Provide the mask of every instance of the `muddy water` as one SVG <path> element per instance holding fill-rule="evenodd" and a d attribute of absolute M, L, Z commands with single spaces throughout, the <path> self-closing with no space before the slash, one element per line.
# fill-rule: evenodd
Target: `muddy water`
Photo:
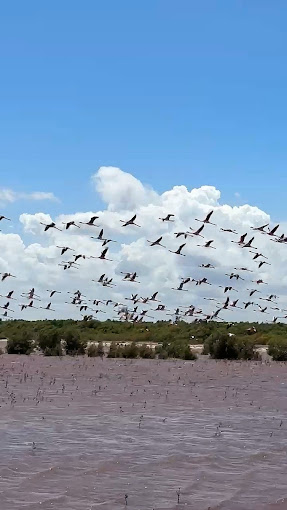
<path fill-rule="evenodd" d="M 32 509 L 95 510 L 117 510 L 125 508 L 125 494 L 128 494 L 128 509 L 133 510 L 171 509 L 218 510 L 287 510 L 287 457 L 287 366 L 283 364 L 230 363 L 201 360 L 194 362 L 127 361 L 72 358 L 59 359 L 34 356 L 30 358 L 4 355 L 0 360 L 0 510 Z M 177 489 L 181 488 L 180 505 L 177 505 Z"/>

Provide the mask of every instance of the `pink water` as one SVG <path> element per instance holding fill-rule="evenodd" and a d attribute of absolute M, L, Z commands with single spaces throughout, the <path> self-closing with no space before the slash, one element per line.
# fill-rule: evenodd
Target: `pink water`
<path fill-rule="evenodd" d="M 54 359 L 37 356 L 25 357 L 6 355 L 0 357 L 0 509 L 116 510 L 125 508 L 125 494 L 128 494 L 128 510 L 172 509 L 213 510 L 283 510 L 287 509 L 287 424 L 287 366 L 283 364 L 240 363 L 199 360 L 195 362 L 167 361 L 126 361 L 79 358 Z M 177 489 L 181 487 L 180 505 L 177 505 Z"/>

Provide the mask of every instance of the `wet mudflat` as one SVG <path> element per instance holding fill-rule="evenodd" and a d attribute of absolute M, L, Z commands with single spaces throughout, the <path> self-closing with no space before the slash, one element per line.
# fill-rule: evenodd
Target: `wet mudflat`
<path fill-rule="evenodd" d="M 48 358 L 4 355 L 0 359 L 0 510 L 37 509 L 89 510 L 94 509 L 113 510 L 125 508 L 125 494 L 128 494 L 128 508 L 132 510 L 172 509 L 287 510 L 287 412 L 287 366 L 283 364 L 251 362 L 217 362 L 209 360 L 199 360 L 195 362 L 143 360 L 132 361 L 79 358 Z M 180 486 L 181 493 L 179 506 L 176 492 Z"/>

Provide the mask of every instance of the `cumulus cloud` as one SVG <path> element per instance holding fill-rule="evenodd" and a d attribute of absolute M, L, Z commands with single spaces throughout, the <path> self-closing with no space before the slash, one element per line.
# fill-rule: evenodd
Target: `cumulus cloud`
<path fill-rule="evenodd" d="M 35 242 L 26 246 L 19 235 L 1 233 L 0 242 L 3 247 L 0 258 L 0 272 L 8 271 L 17 276 L 15 280 L 6 280 L 1 284 L 4 291 L 14 290 L 21 303 L 20 295 L 34 286 L 44 305 L 50 300 L 47 290 L 53 288 L 63 292 L 53 298 L 54 314 L 40 310 L 28 310 L 22 316 L 26 318 L 65 317 L 81 318 L 79 310 L 68 303 L 69 299 L 68 291 L 74 292 L 79 288 L 88 299 L 112 299 L 125 305 L 131 303 L 125 299 L 133 293 L 145 298 L 158 291 L 160 300 L 171 312 L 178 306 L 183 307 L 192 304 L 208 315 L 218 306 L 215 301 L 209 301 L 204 298 L 214 298 L 222 305 L 229 294 L 231 300 L 239 299 L 239 306 L 248 301 L 265 304 L 258 299 L 272 293 L 278 295 L 278 307 L 286 309 L 287 305 L 285 266 L 287 259 L 287 247 L 271 241 L 271 237 L 250 229 L 271 222 L 270 215 L 253 205 L 232 206 L 221 203 L 220 191 L 213 186 L 190 189 L 181 184 L 160 194 L 143 184 L 130 174 L 113 167 L 101 167 L 92 178 L 96 190 L 106 207 L 103 211 L 86 211 L 78 212 L 72 216 L 63 214 L 55 218 L 41 212 L 34 214 L 22 214 L 19 219 L 23 232 L 33 234 Z M 226 320 L 270 320 L 274 314 L 285 315 L 279 311 L 272 311 L 269 303 L 269 315 L 263 315 L 255 304 L 245 310 L 224 310 L 219 314 Z M 214 211 L 211 221 L 217 225 L 205 225 L 202 237 L 176 237 L 175 233 L 198 228 L 201 224 L 196 219 L 202 220 L 210 210 Z M 246 241 L 254 236 L 253 246 L 268 258 L 255 261 L 250 249 L 240 247 L 233 242 L 246 233 Z M 100 228 L 104 228 L 104 237 L 116 241 L 109 244 L 108 258 L 113 262 L 88 257 L 98 257 L 102 250 L 101 242 L 91 238 L 99 235 Z M 189 277 L 196 280 L 206 277 L 212 285 L 200 285 L 190 282 L 183 288 L 187 291 L 176 291 L 182 277 Z M 57 264 L 71 260 L 76 253 L 87 256 L 78 260 L 79 266 L 65 271 Z M 106 289 L 96 282 L 102 273 L 112 279 L 115 286 Z M 156 319 L 168 317 L 155 311 L 152 305 L 138 304 L 138 311 L 150 308 L 149 314 Z M 123 272 L 138 272 L 138 283 L 123 282 Z M 123 227 L 121 220 L 128 220 L 135 214 L 139 227 L 133 226 Z M 53 221 L 62 231 L 51 229 L 45 232 L 42 223 L 47 224 Z M 112 306 L 104 308 L 107 313 L 99 318 L 117 317 Z M 160 237 L 165 248 L 158 246 L 150 247 L 147 240 L 154 241 Z M 99 216 L 95 227 L 81 224 L 88 221 L 94 215 Z M 82 228 L 72 227 L 67 231 L 62 224 L 72 220 Z M 226 274 L 238 272 L 244 280 L 230 280 Z M 185 256 L 178 256 L 168 250 L 176 251 L 180 244 L 185 244 L 182 251 Z M 169 223 L 159 220 L 169 214 L 174 214 L 174 221 Z M 231 285 L 235 289 L 225 295 L 220 286 Z M 213 240 L 214 249 L 207 249 L 202 246 L 207 240 Z M 61 256 L 58 246 L 66 246 L 72 249 Z M 250 299 L 249 294 L 251 288 L 256 288 L 261 292 Z M 207 269 L 199 267 L 202 263 L 215 265 L 215 269 Z M 258 285 L 251 280 L 261 279 L 269 285 Z M 230 228 L 237 230 L 237 235 L 221 231 Z M 237 267 L 246 267 L 253 272 L 236 271 Z M 282 224 L 279 233 L 286 231 L 286 225 Z M 257 267 L 260 260 L 270 263 Z"/>
<path fill-rule="evenodd" d="M 137 179 L 134 176 L 115 167 L 101 167 L 96 174 L 91 177 L 96 190 L 100 194 L 103 201 L 108 204 L 108 210 L 112 211 L 125 210 L 132 210 L 141 205 L 147 205 L 152 202 L 156 202 L 159 196 L 151 189 L 144 185 Z"/>
<path fill-rule="evenodd" d="M 0 188 L 0 205 L 4 205 L 15 202 L 19 200 L 42 201 L 46 200 L 51 201 L 58 201 L 57 197 L 51 192 L 43 192 L 39 191 L 29 193 L 19 192 L 14 191 L 10 189 Z"/>

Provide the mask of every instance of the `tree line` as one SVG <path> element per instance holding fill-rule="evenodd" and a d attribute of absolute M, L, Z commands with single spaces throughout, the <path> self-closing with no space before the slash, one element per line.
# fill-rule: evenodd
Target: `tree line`
<path fill-rule="evenodd" d="M 78 355 L 106 355 L 110 357 L 140 357 L 147 358 L 158 357 L 163 359 L 170 358 L 194 359 L 195 357 L 190 348 L 190 344 L 204 344 L 204 353 L 218 359 L 254 359 L 258 356 L 255 345 L 268 345 L 270 355 L 281 362 L 287 360 L 287 325 L 281 323 L 275 324 L 241 322 L 232 324 L 213 322 L 187 323 L 182 320 L 173 325 L 167 321 L 159 321 L 155 323 L 133 324 L 109 320 L 103 322 L 95 320 L 77 321 L 72 320 L 28 321 L 12 320 L 10 321 L 0 321 L 0 338 L 7 339 L 7 353 L 28 354 L 36 350 L 41 351 L 45 356 Z M 104 343 L 111 343 L 109 350 L 104 349 Z M 149 348 L 146 344 L 157 344 L 155 349 Z"/>

